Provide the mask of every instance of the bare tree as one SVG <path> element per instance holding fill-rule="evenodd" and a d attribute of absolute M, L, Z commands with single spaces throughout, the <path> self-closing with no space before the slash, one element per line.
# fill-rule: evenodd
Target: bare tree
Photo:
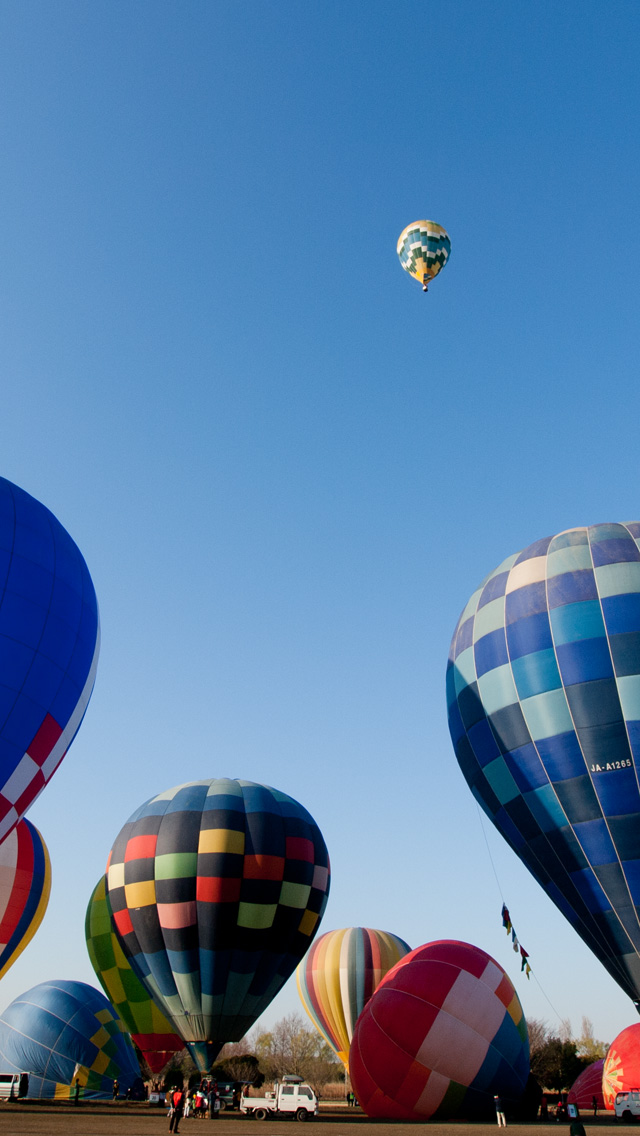
<path fill-rule="evenodd" d="M 256 1053 L 267 1078 L 279 1079 L 286 1073 L 305 1076 L 304 1070 L 307 1063 L 315 1054 L 317 1047 L 317 1033 L 306 1028 L 304 1021 L 299 1014 L 293 1013 L 276 1022 L 271 1031 L 260 1035 L 256 1045 Z"/>
<path fill-rule="evenodd" d="M 254 1050 L 267 1079 L 277 1080 L 287 1073 L 301 1076 L 309 1082 L 318 1096 L 322 1095 L 322 1091 L 327 1083 L 343 1079 L 344 1073 L 342 1066 L 331 1049 L 315 1029 L 309 1029 L 300 1015 L 293 1013 L 278 1021 L 269 1032 L 260 1034 L 255 1041 Z"/>
<path fill-rule="evenodd" d="M 577 1051 L 580 1056 L 585 1058 L 591 1063 L 606 1056 L 607 1051 L 609 1047 L 609 1043 L 594 1038 L 593 1025 L 590 1019 L 583 1015 L 580 1037 L 576 1039 L 576 1043 Z"/>
<path fill-rule="evenodd" d="M 530 1053 L 533 1054 L 544 1047 L 549 1035 L 549 1030 L 546 1022 L 536 1019 L 527 1019 L 527 1023 L 529 1038 Z"/>

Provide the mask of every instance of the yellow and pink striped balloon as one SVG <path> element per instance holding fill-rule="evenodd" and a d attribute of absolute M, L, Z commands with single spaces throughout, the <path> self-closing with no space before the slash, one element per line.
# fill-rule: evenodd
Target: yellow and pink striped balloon
<path fill-rule="evenodd" d="M 393 933 L 368 928 L 354 927 L 327 932 L 317 939 L 296 970 L 298 991 L 307 1014 L 316 1028 L 348 1069 L 349 1051 L 354 1028 L 359 1015 L 382 979 L 393 966 L 410 951 L 409 945 Z"/>

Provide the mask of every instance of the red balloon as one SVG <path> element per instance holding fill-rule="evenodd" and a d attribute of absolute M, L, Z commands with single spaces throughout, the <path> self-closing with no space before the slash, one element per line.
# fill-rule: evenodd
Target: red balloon
<path fill-rule="evenodd" d="M 505 971 L 484 950 L 463 942 L 441 941 L 424 945 L 406 955 L 384 977 L 357 1020 L 350 1051 L 350 1073 L 355 1094 L 369 1117 L 411 1120 L 441 1119 L 482 1113 L 492 1106 L 495 1093 L 509 1101 L 519 1101 L 529 1076 L 529 1047 L 526 1023 L 517 994 Z"/>
<path fill-rule="evenodd" d="M 602 1110 L 606 1108 L 602 1087 L 604 1059 L 599 1059 L 587 1067 L 577 1078 L 571 1088 L 568 1095 L 568 1103 L 576 1104 L 580 1110 L 587 1111 L 593 1108 L 593 1100 L 595 1096 L 597 1108 Z"/>
<path fill-rule="evenodd" d="M 640 1023 L 636 1023 L 624 1029 L 612 1042 L 607 1053 L 604 1064 L 602 1088 L 606 1108 L 613 1110 L 617 1092 L 632 1089 L 637 1089 L 640 1084 Z"/>

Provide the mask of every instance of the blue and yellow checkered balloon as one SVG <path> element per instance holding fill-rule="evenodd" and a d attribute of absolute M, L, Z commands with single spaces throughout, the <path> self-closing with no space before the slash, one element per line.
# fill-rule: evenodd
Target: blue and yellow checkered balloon
<path fill-rule="evenodd" d="M 450 254 L 451 242 L 446 230 L 435 222 L 427 220 L 419 220 L 406 227 L 398 238 L 397 251 L 402 268 L 423 285 L 423 290 L 427 292 L 429 283 L 437 275 L 446 264 Z"/>

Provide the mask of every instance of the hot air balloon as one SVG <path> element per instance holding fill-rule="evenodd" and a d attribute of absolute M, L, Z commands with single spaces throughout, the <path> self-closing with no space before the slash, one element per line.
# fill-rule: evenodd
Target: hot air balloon
<path fill-rule="evenodd" d="M 575 1080 L 569 1092 L 567 1099 L 567 1104 L 575 1104 L 579 1110 L 586 1111 L 592 1108 L 594 1099 L 596 1103 L 596 1108 L 602 1109 L 606 1107 L 602 1090 L 604 1059 L 599 1059 L 585 1068 Z"/>
<path fill-rule="evenodd" d="M 508 975 L 486 952 L 468 943 L 446 940 L 427 944 L 405 955 L 382 980 L 357 1021 L 351 1046 L 350 1073 L 356 1096 L 369 1117 L 409 1120 L 446 1119 L 457 1117 L 481 1117 L 491 1109 L 495 1093 L 512 1102 L 520 1101 L 529 1076 L 529 1047 L 527 1027 L 520 1002 Z"/>
<path fill-rule="evenodd" d="M 640 1023 L 634 1023 L 621 1031 L 610 1045 L 604 1063 L 602 1078 L 602 1090 L 606 1109 L 614 1110 L 616 1093 L 638 1088 L 640 1081 Z"/>
<path fill-rule="evenodd" d="M 22 819 L 0 845 L 0 979 L 4 975 L 33 938 L 43 919 L 48 904 L 51 885 L 51 867 L 48 851 L 40 833 L 28 820 Z"/>
<path fill-rule="evenodd" d="M 5 479 L 0 479 L 0 722 L 0 841 L 15 826 L 55 772 L 81 724 L 94 684 L 99 648 L 98 608 L 92 581 L 79 549 L 54 515 L 34 498 Z"/>
<path fill-rule="evenodd" d="M 307 1013 L 316 1028 L 348 1069 L 348 1055 L 356 1020 L 383 977 L 411 948 L 401 939 L 392 933 L 361 927 L 352 927 L 325 933 L 316 940 L 297 969 L 298 992 Z"/>
<path fill-rule="evenodd" d="M 636 763 L 640 742 L 640 523 L 579 527 L 539 541 L 509 557 L 488 576 L 464 609 L 453 637 L 447 676 L 449 727 L 460 767 L 478 803 L 621 988 L 636 1002 L 640 997 L 640 796 Z"/>
<path fill-rule="evenodd" d="M 306 810 L 285 793 L 251 782 L 223 778 L 180 785 L 150 800 L 134 813 L 116 838 L 107 867 L 107 894 L 119 940 L 130 965 L 185 1043 L 202 1072 L 207 1072 L 224 1042 L 240 1040 L 278 992 L 308 948 L 318 928 L 328 897 L 330 873 L 327 850 L 319 828 Z"/>
<path fill-rule="evenodd" d="M 112 925 L 112 919 L 106 895 L 106 877 L 101 877 L 92 894 L 86 913 L 85 931 L 88 953 L 95 972 L 107 997 L 115 1009 L 143 1055 L 152 1073 L 159 1073 L 175 1052 L 183 1049 L 184 1043 L 151 998 L 148 992 L 134 973 L 123 953 Z"/>
<path fill-rule="evenodd" d="M 5 1073 L 29 1072 L 29 1097 L 37 1099 L 70 1099 L 77 1080 L 81 1086 L 82 1097 L 90 1099 L 112 1099 L 113 1083 L 117 1078 L 121 1093 L 142 1085 L 138 1063 L 132 1043 L 121 1022 L 102 993 L 81 982 L 60 980 L 42 983 L 15 999 L 0 1016 L 0 1066 Z"/>
<path fill-rule="evenodd" d="M 445 229 L 433 221 L 421 220 L 408 225 L 400 235 L 397 245 L 397 253 L 403 269 L 422 284 L 424 293 L 428 291 L 428 284 L 444 267 L 450 255 L 451 245 L 450 239 Z"/>

